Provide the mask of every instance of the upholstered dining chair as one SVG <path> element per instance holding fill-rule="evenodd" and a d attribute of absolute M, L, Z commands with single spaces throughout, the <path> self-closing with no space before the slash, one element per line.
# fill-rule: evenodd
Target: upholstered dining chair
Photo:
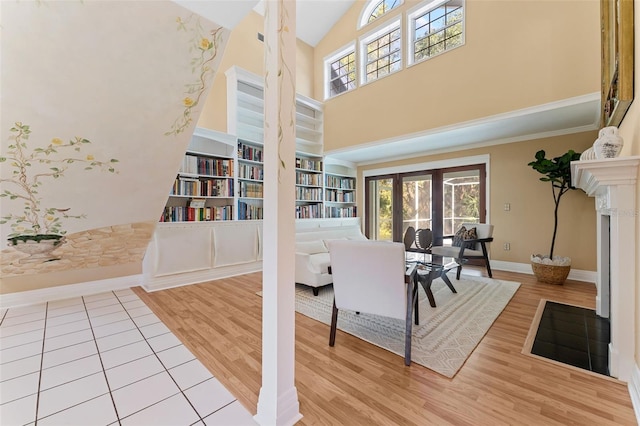
<path fill-rule="evenodd" d="M 492 274 L 488 252 L 489 243 L 493 240 L 492 236 L 494 227 L 490 224 L 476 223 L 462 223 L 460 228 L 453 237 L 453 241 L 451 246 L 435 246 L 431 248 L 431 254 L 447 257 L 453 257 L 458 264 L 456 277 L 459 281 L 461 271 L 464 263 L 471 259 L 482 259 L 485 264 L 488 276 L 492 278 Z"/>
<path fill-rule="evenodd" d="M 360 313 L 366 313 L 405 320 L 405 365 L 411 365 L 411 348 L 412 316 L 417 287 L 414 283 L 415 266 L 406 267 L 404 244 L 396 242 L 344 240 L 334 240 L 328 242 L 331 272 L 333 279 L 334 298 L 330 334 L 329 345 L 333 347 L 335 343 L 338 314 L 340 310 L 348 310 Z M 417 310 L 415 320 L 418 324 Z"/>
<path fill-rule="evenodd" d="M 417 247 L 416 246 L 416 231 L 414 227 L 413 226 L 409 226 L 406 230 L 403 237 L 403 242 L 405 247 L 405 251 L 415 251 Z"/>

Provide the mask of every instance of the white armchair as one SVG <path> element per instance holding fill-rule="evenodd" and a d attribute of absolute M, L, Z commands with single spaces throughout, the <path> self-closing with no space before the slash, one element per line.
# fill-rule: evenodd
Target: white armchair
<path fill-rule="evenodd" d="M 458 265 L 456 276 L 459 280 L 462 267 L 469 259 L 480 259 L 484 260 L 489 278 L 492 277 L 492 273 L 489 260 L 488 249 L 489 243 L 492 241 L 493 225 L 480 223 L 463 223 L 454 237 L 454 245 L 450 246 L 434 246 L 430 249 L 432 254 L 447 257 L 454 257 Z M 475 237 L 471 236 L 475 233 Z"/>
<path fill-rule="evenodd" d="M 367 313 L 405 320 L 405 365 L 411 365 L 411 347 L 412 315 L 417 288 L 414 284 L 414 269 L 407 270 L 405 259 L 404 244 L 399 243 L 372 241 L 335 240 L 328 243 L 334 292 L 334 300 L 329 345 L 334 347 L 338 313 L 342 309 Z M 417 309 L 415 322 L 418 323 Z"/>

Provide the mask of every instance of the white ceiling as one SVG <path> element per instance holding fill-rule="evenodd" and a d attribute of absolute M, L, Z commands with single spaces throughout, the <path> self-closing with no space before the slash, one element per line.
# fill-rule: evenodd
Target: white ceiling
<path fill-rule="evenodd" d="M 353 4 L 355 0 L 298 0 L 296 6 L 296 34 L 298 38 L 311 46 L 315 47 L 342 16 Z M 264 0 L 212 0 L 208 1 L 198 0 L 173 0 L 178 4 L 226 28 L 233 29 L 252 9 L 263 15 L 264 11 Z"/>
<path fill-rule="evenodd" d="M 507 143 L 598 129 L 600 112 L 600 93 L 592 94 L 476 120 L 389 139 L 375 141 L 355 147 L 327 152 L 324 153 L 336 159 L 361 164 L 373 163 L 385 159 L 397 159 L 440 152 Z M 314 47 L 353 4 L 356 0 L 298 0 L 296 7 L 296 32 L 298 38 Z M 252 10 L 264 14 L 264 0 L 173 0 L 177 3 L 224 27 L 232 29 Z"/>

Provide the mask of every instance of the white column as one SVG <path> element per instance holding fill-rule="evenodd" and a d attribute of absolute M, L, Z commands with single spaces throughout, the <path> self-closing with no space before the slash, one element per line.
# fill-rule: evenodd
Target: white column
<path fill-rule="evenodd" d="M 264 209 L 263 232 L 264 239 L 263 274 L 262 383 L 255 420 L 262 425 L 292 425 L 301 418 L 297 393 L 294 382 L 295 356 L 295 287 L 294 279 L 295 237 L 295 61 L 296 46 L 295 27 L 295 0 L 265 0 L 265 32 L 264 139 Z"/>
<path fill-rule="evenodd" d="M 635 185 L 618 185 L 608 187 L 611 210 L 610 215 L 611 244 L 610 251 L 610 280 L 611 284 L 610 293 L 611 304 L 610 317 L 610 329 L 611 341 L 609 347 L 609 367 L 611 376 L 626 382 L 630 381 L 634 366 L 635 338 L 635 265 L 637 258 L 635 251 L 635 241 L 633 237 L 635 233 Z"/>
<path fill-rule="evenodd" d="M 635 364 L 636 320 L 636 270 L 637 254 L 635 250 L 636 220 L 638 213 L 636 209 L 636 193 L 638 172 L 640 165 L 640 156 L 598 160 L 572 161 L 572 182 L 576 187 L 581 188 L 590 196 L 596 197 L 596 208 L 599 215 L 609 216 L 609 239 L 605 239 L 607 232 L 602 228 L 607 225 L 605 218 L 598 217 L 598 299 L 600 306 L 599 313 L 603 313 L 605 309 L 603 305 L 607 299 L 604 286 L 609 282 L 610 324 L 609 365 L 610 375 L 626 382 L 630 381 Z M 607 257 L 607 244 L 611 245 Z"/>

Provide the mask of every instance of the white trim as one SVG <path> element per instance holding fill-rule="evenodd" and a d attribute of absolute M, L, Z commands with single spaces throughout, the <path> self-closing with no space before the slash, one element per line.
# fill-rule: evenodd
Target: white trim
<path fill-rule="evenodd" d="M 48 302 L 53 301 L 117 290 L 140 286 L 142 282 L 142 275 L 132 275 L 82 283 L 59 286 L 0 295 L 0 308 L 3 309 Z"/>
<path fill-rule="evenodd" d="M 227 266 L 224 266 L 205 270 L 174 274 L 145 279 L 141 286 L 145 291 L 150 292 L 206 282 L 261 271 L 262 269 L 262 260 L 254 262 Z"/>
<path fill-rule="evenodd" d="M 521 263 L 496 260 L 491 259 L 490 261 L 492 270 L 498 270 L 502 271 L 520 273 L 529 275 L 533 275 L 532 266 L 528 263 Z M 595 285 L 597 274 L 595 271 L 580 270 L 572 268 L 567 279 L 593 284 Z"/>
<path fill-rule="evenodd" d="M 358 58 L 359 56 L 358 70 L 360 74 L 359 82 L 359 86 L 364 86 L 380 79 L 404 70 L 404 64 L 402 35 L 402 15 L 398 15 L 397 17 L 388 21 L 358 38 Z M 400 67 L 399 69 L 388 74 L 370 81 L 367 81 L 367 71 L 366 73 L 367 59 L 366 44 L 367 44 L 380 37 L 385 33 L 395 31 L 396 29 L 400 30 Z"/>
<path fill-rule="evenodd" d="M 377 19 L 378 19 L 394 10 L 398 10 L 404 2 L 404 0 L 399 0 L 399 4 L 395 7 L 379 17 L 371 23 L 367 21 L 374 9 L 382 0 L 370 0 L 361 11 L 357 23 L 357 29 L 359 30 L 367 26 L 367 25 L 375 23 Z M 365 16 L 367 22 L 362 22 L 365 20 Z"/>
<path fill-rule="evenodd" d="M 339 155 L 345 153 L 356 152 L 389 144 L 389 151 L 393 152 L 393 143 L 404 143 L 410 139 L 417 146 L 424 146 L 424 149 L 418 151 L 396 156 L 385 155 L 383 159 L 376 159 L 364 161 L 354 161 L 358 166 L 362 166 L 384 162 L 413 158 L 418 154 L 431 155 L 492 146 L 576 133 L 590 131 L 598 129 L 599 112 L 594 114 L 594 120 L 592 124 L 566 129 L 548 131 L 473 143 L 465 143 L 438 149 L 430 149 L 421 140 L 437 135 L 458 130 L 462 128 L 473 128 L 492 123 L 549 111 L 596 101 L 600 102 L 600 92 L 587 94 L 509 112 L 503 113 L 423 131 L 407 134 L 385 139 L 363 143 L 355 146 L 325 151 L 325 156 Z"/>
<path fill-rule="evenodd" d="M 638 422 L 640 425 L 640 370 L 637 364 L 634 364 L 632 373 L 631 378 L 628 384 L 628 388 L 634 410 L 635 415 Z"/>
<path fill-rule="evenodd" d="M 363 177 L 375 176 L 396 173 L 403 173 L 426 170 L 464 166 L 474 164 L 480 164 L 484 163 L 488 168 L 490 161 L 490 154 L 484 154 L 482 155 L 463 157 L 420 163 L 409 164 L 401 166 L 364 170 L 363 173 Z M 488 169 L 486 174 L 489 174 Z"/>
<path fill-rule="evenodd" d="M 323 60 L 323 69 L 324 75 L 323 82 L 324 100 L 332 99 L 343 94 L 351 91 L 357 89 L 359 85 L 358 72 L 359 63 L 358 56 L 356 49 L 356 41 L 352 39 L 352 41 L 328 55 Z M 355 54 L 354 55 L 355 69 L 356 77 L 354 81 L 355 85 L 354 89 L 348 90 L 330 97 L 329 83 L 330 77 L 330 69 L 331 63 L 351 53 Z"/>

